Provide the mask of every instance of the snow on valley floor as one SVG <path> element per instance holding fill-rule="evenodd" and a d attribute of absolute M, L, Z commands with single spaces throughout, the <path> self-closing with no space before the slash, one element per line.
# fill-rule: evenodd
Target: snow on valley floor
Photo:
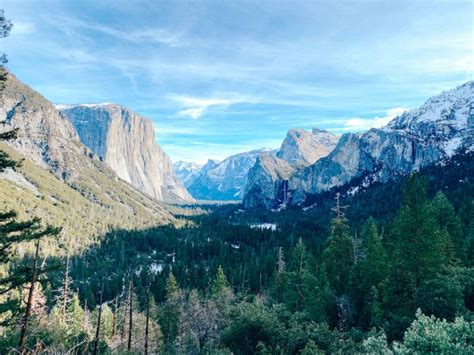
<path fill-rule="evenodd" d="M 260 224 L 249 224 L 250 228 L 255 229 L 267 230 L 276 231 L 277 229 L 277 224 L 271 223 L 262 223 Z"/>

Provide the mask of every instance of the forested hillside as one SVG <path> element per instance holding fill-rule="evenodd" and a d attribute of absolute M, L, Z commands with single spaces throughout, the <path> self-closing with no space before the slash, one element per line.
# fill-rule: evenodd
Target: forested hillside
<path fill-rule="evenodd" d="M 319 352 L 368 353 L 388 351 L 399 353 L 418 351 L 451 352 L 472 347 L 474 296 L 474 229 L 472 204 L 474 167 L 472 153 L 457 156 L 445 165 L 428 167 L 420 173 L 394 183 L 376 185 L 352 196 L 340 196 L 338 205 L 334 197 L 337 191 L 313 197 L 310 209 L 273 212 L 244 211 L 237 205 L 211 208 L 209 214 L 191 217 L 186 228 L 158 227 L 143 231 L 118 230 L 105 235 L 100 246 L 67 258 L 51 258 L 48 264 L 62 265 L 61 269 L 49 272 L 40 280 L 37 297 L 42 303 L 36 306 L 28 345 L 65 351 L 75 346 L 83 352 L 88 346 L 91 352 L 96 343 L 97 319 L 101 312 L 100 349 L 119 350 L 128 348 L 130 321 L 132 325 L 131 350 L 143 351 L 146 337 L 145 327 L 149 324 L 149 348 L 168 353 L 217 351 L 238 353 L 312 353 Z M 18 330 L 6 328 L 1 347 L 6 350 L 16 347 Z M 20 270 L 28 258 L 12 267 Z M 433 335 L 425 334 L 426 329 L 433 329 Z"/>

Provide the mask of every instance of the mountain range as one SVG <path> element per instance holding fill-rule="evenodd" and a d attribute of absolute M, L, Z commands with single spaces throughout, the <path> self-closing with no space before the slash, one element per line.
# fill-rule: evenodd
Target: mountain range
<path fill-rule="evenodd" d="M 220 161 L 210 160 L 203 165 L 181 161 L 174 164 L 156 142 L 152 121 L 120 105 L 108 103 L 99 104 L 61 105 L 55 106 L 36 92 L 9 74 L 0 109 L 0 118 L 5 121 L 5 129 L 19 128 L 19 138 L 8 143 L 11 149 L 27 159 L 30 170 L 44 169 L 49 174 L 46 180 L 54 178 L 65 184 L 93 204 L 112 209 L 119 214 L 136 215 L 139 208 L 144 210 L 144 220 L 161 219 L 169 221 L 174 219 L 160 203 L 193 203 L 197 200 L 242 200 L 246 208 L 262 207 L 273 208 L 288 204 L 302 204 L 308 196 L 350 183 L 356 180 L 365 186 L 375 181 L 386 182 L 431 164 L 443 162 L 460 149 L 472 149 L 474 127 L 474 83 L 470 82 L 431 98 L 418 108 L 404 113 L 381 128 L 373 128 L 363 133 L 347 133 L 340 136 L 315 128 L 311 131 L 295 128 L 289 130 L 279 149 L 275 150 L 265 148 L 237 154 Z M 28 171 L 4 172 L 0 177 L 2 183 L 14 184 L 7 189 L 20 188 L 37 196 L 41 194 Z"/>
<path fill-rule="evenodd" d="M 287 135 L 278 151 L 267 148 L 237 154 L 227 158 L 220 162 L 212 160 L 201 166 L 196 164 L 181 161 L 174 164 L 174 168 L 178 177 L 196 199 L 207 200 L 242 200 L 248 181 L 249 171 L 259 165 L 255 165 L 261 157 L 272 157 L 272 161 L 287 162 L 292 168 L 308 166 L 329 153 L 336 145 L 338 136 L 326 131 L 314 128 L 311 132 L 296 128 L 288 131 Z"/>
<path fill-rule="evenodd" d="M 249 169 L 254 165 L 259 154 L 263 152 L 269 151 L 269 149 L 263 148 L 261 149 L 237 154 L 227 158 L 222 161 L 210 160 L 202 166 L 186 162 L 178 162 L 174 164 L 174 168 L 178 176 L 194 198 L 201 200 L 241 200 L 243 196 L 244 188 L 247 182 L 247 177 Z"/>
<path fill-rule="evenodd" d="M 250 170 L 243 201 L 247 208 L 263 207 L 272 208 L 288 203 L 299 204 L 303 203 L 307 196 L 347 184 L 355 179 L 361 180 L 364 186 L 375 181 L 386 182 L 431 164 L 441 163 L 452 156 L 456 151 L 473 149 L 474 116 L 474 82 L 469 82 L 457 88 L 428 99 L 421 107 L 404 113 L 396 118 L 380 129 L 373 128 L 363 133 L 349 133 L 342 135 L 334 149 L 326 156 L 307 166 L 297 167 L 278 157 L 262 156 L 257 159 L 256 165 Z"/>

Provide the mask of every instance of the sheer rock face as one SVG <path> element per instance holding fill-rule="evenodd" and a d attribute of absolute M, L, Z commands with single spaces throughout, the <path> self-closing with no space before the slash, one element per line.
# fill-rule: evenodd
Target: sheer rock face
<path fill-rule="evenodd" d="M 339 137 L 329 132 L 314 128 L 312 132 L 310 132 L 297 128 L 288 131 L 287 135 L 281 146 L 280 150 L 276 153 L 277 157 L 284 160 L 290 164 L 297 166 L 312 164 L 321 158 L 329 154 L 336 145 Z"/>
<path fill-rule="evenodd" d="M 61 116 L 52 103 L 30 88 L 16 79 L 15 75 L 9 74 L 0 101 L 0 121 L 6 121 L 5 125 L 0 127 L 2 131 L 18 129 L 18 138 L 7 143 L 14 150 L 43 169 L 53 173 L 55 177 L 77 192 L 95 208 L 99 209 L 110 216 L 109 224 L 120 226 L 131 221 L 134 216 L 141 215 L 140 221 L 133 224 L 142 226 L 146 223 L 153 224 L 173 221 L 172 216 L 156 201 L 143 194 L 121 179 L 88 148 L 80 142 L 80 138 L 73 125 L 65 118 Z"/>
<path fill-rule="evenodd" d="M 155 141 L 154 129 L 151 121 L 122 106 L 114 104 L 99 104 L 95 105 L 58 106 L 62 116 L 68 118 L 78 132 L 81 142 L 88 147 L 109 165 L 117 174 L 121 178 L 143 192 L 161 201 L 170 203 L 193 202 L 192 198 L 175 176 L 170 159 Z"/>
<path fill-rule="evenodd" d="M 362 134 L 349 133 L 342 136 L 332 152 L 309 166 L 295 169 L 289 179 L 286 200 L 296 203 L 302 202 L 307 194 L 313 194 L 343 185 L 356 178 L 384 182 L 408 174 L 425 166 L 448 159 L 458 150 L 473 149 L 474 103 L 474 82 L 469 82 L 453 90 L 445 92 L 426 101 L 420 108 L 406 112 L 392 120 L 388 125 L 381 129 L 372 129 Z M 268 196 L 246 196 L 243 200 L 247 207 L 277 205 L 282 202 L 277 199 L 270 203 Z M 248 194 L 255 194 L 256 189 L 247 188 Z M 265 189 L 260 188 L 257 192 Z"/>
<path fill-rule="evenodd" d="M 261 206 L 269 208 L 279 204 L 283 204 L 287 202 L 287 195 L 288 181 L 295 168 L 286 161 L 277 157 L 274 153 L 261 153 L 257 159 L 255 164 L 250 170 L 248 174 L 248 179 L 244 193 L 244 205 L 249 208 L 253 208 Z"/>
<path fill-rule="evenodd" d="M 247 176 L 250 169 L 255 163 L 258 156 L 261 152 L 269 151 L 266 149 L 258 150 L 237 154 L 229 157 L 220 162 L 210 160 L 199 170 L 195 176 L 189 183 L 188 188 L 193 197 L 204 200 L 241 200 L 247 180 Z"/>
<path fill-rule="evenodd" d="M 334 148 L 339 140 L 338 136 L 324 130 L 314 128 L 311 132 L 305 131 L 301 129 L 293 129 L 289 131 L 279 150 L 274 154 L 262 154 L 254 167 L 250 170 L 247 184 L 245 188 L 244 197 L 244 205 L 251 208 L 262 206 L 269 208 L 275 206 L 288 203 L 290 199 L 289 188 L 289 181 L 293 173 L 314 163 L 329 154 Z"/>

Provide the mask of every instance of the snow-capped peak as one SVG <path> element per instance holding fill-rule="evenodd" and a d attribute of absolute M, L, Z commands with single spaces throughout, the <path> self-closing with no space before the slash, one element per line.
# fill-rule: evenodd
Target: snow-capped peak
<path fill-rule="evenodd" d="M 421 124 L 434 123 L 444 123 L 459 129 L 467 128 L 467 122 L 471 111 L 471 107 L 474 103 L 474 81 L 470 81 L 456 88 L 432 97 L 426 101 L 423 105 L 416 109 L 408 111 L 393 119 L 386 127 L 390 129 L 412 129 Z"/>

